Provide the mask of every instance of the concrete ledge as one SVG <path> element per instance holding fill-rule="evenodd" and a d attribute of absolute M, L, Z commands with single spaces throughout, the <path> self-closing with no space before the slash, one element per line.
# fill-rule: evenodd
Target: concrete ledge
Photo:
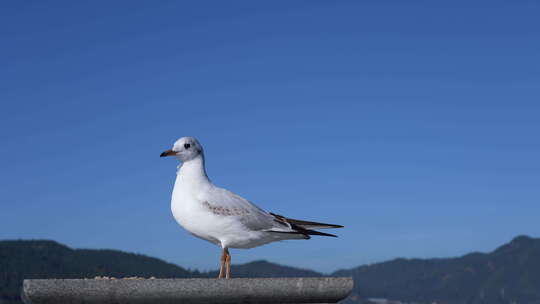
<path fill-rule="evenodd" d="M 23 301 L 27 304 L 56 304 L 60 303 L 83 304 L 113 304 L 136 303 L 169 304 L 184 303 L 188 304 L 209 303 L 335 303 L 345 298 L 353 288 L 353 278 L 341 277 L 328 277 L 326 278 L 261 278 L 249 279 L 245 278 L 229 279 L 126 279 L 105 280 L 101 279 L 62 279 L 24 280 L 22 294 Z"/>

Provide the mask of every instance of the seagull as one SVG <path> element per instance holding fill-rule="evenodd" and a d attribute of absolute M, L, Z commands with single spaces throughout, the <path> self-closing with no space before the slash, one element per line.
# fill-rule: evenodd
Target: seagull
<path fill-rule="evenodd" d="M 312 235 L 336 237 L 336 235 L 317 231 L 313 229 L 340 228 L 344 226 L 292 219 L 271 212 L 267 212 L 244 198 L 225 189 L 215 186 L 208 177 L 205 168 L 204 152 L 200 143 L 193 137 L 182 137 L 175 142 L 172 148 L 161 153 L 160 157 L 175 156 L 180 162 L 172 194 L 171 205 L 172 214 L 179 225 L 198 238 L 208 241 L 221 247 L 220 270 L 218 278 L 231 278 L 231 257 L 228 248 L 252 248 L 276 241 L 295 239 L 310 239 Z"/>

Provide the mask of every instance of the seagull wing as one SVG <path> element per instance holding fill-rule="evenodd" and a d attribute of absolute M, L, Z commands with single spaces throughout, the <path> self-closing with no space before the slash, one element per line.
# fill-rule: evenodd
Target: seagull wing
<path fill-rule="evenodd" d="M 257 231 L 261 231 L 274 228 L 278 224 L 273 221 L 273 216 L 251 202 L 236 194 L 225 189 L 217 187 L 215 187 L 209 191 L 206 191 L 203 196 L 199 198 L 207 209 L 217 215 L 230 216 L 234 216 L 248 228 Z"/>
<path fill-rule="evenodd" d="M 279 233 L 302 234 L 307 238 L 311 235 L 316 235 L 336 237 L 335 235 L 316 231 L 311 229 L 332 228 L 341 228 L 341 225 L 328 224 L 291 219 L 277 214 L 267 212 L 253 203 L 223 188 L 214 187 L 211 191 L 206 191 L 204 197 L 200 198 L 204 206 L 214 213 L 219 215 L 228 216 L 234 216 L 249 229 L 257 231 L 262 231 Z"/>

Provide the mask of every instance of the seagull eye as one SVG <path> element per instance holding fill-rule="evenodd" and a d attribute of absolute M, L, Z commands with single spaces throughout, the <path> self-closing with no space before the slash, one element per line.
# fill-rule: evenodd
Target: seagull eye
<path fill-rule="evenodd" d="M 189 143 L 185 143 L 187 144 L 184 144 L 184 148 L 187 149 L 189 149 L 191 145 Z"/>

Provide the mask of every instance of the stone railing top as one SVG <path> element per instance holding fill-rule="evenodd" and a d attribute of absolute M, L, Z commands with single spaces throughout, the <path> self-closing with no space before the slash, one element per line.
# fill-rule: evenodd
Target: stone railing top
<path fill-rule="evenodd" d="M 187 304 L 210 303 L 335 303 L 345 298 L 353 288 L 353 279 L 346 277 L 323 277 L 321 278 L 267 278 L 207 279 L 112 279 L 108 280 L 98 279 L 52 279 L 24 280 L 22 292 L 23 301 L 27 304 L 55 304 L 60 303 L 83 304 L 118 304 L 137 303 L 170 304 L 183 303 Z"/>

